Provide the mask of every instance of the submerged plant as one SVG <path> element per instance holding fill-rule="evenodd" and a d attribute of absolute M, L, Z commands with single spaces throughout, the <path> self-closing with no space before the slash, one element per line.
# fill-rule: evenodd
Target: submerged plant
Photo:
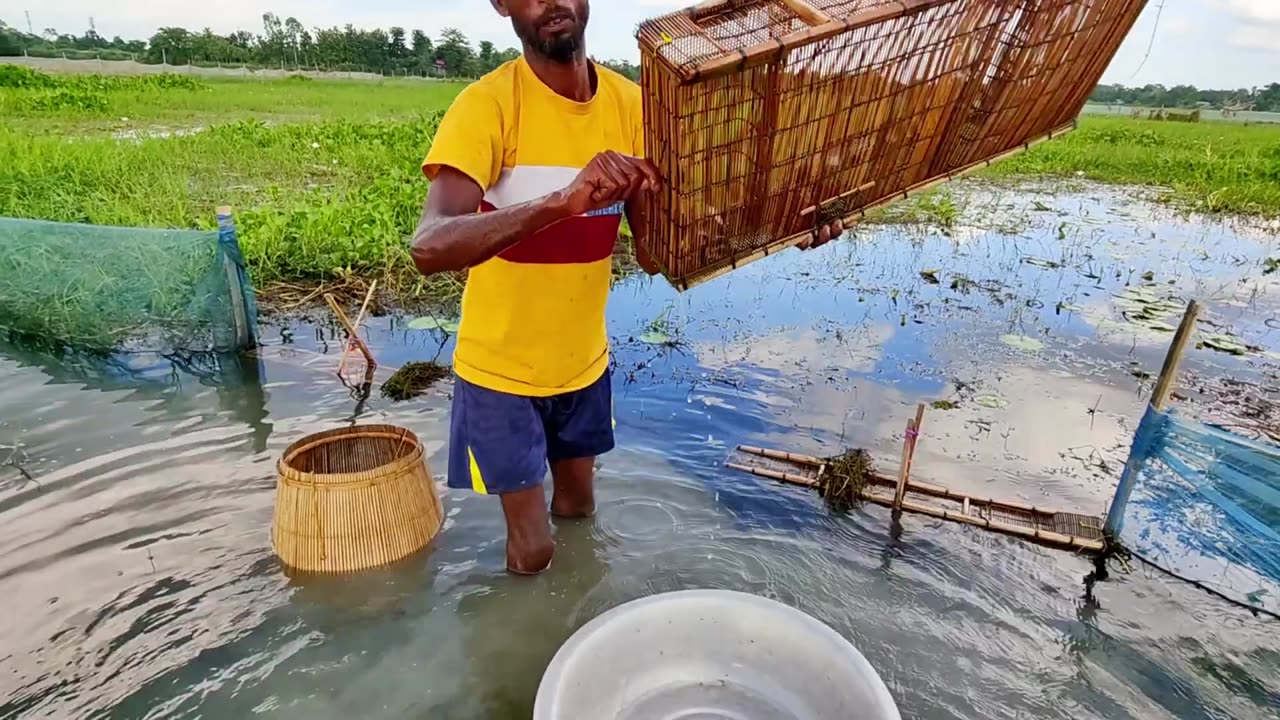
<path fill-rule="evenodd" d="M 406 364 L 383 383 L 381 390 L 382 396 L 397 402 L 418 397 L 440 380 L 449 375 L 449 369 L 434 362 L 411 362 Z"/>

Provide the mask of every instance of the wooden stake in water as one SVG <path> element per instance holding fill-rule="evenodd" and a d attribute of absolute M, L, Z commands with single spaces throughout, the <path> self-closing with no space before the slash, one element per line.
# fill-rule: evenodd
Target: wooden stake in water
<path fill-rule="evenodd" d="M 900 517 L 909 481 L 913 455 L 920 428 L 922 423 L 925 405 L 920 402 L 914 420 L 908 421 L 904 442 L 902 462 L 900 466 L 898 480 L 893 503 L 893 514 L 895 518 Z"/>
<path fill-rule="evenodd" d="M 363 320 L 376 285 L 376 280 L 370 287 L 368 291 L 356 323 L 353 324 L 338 303 L 335 297 L 329 293 L 325 293 L 324 297 L 340 323 L 349 335 L 349 339 L 344 345 L 344 352 L 338 368 L 338 374 L 342 375 L 350 348 L 354 345 L 364 357 L 368 366 L 372 369 L 376 367 L 377 363 L 371 351 L 358 334 L 358 326 Z"/>

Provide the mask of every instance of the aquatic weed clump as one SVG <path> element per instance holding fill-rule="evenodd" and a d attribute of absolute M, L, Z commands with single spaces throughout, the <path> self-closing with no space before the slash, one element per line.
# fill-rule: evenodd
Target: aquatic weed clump
<path fill-rule="evenodd" d="M 383 383 L 381 390 L 382 396 L 397 402 L 417 397 L 427 390 L 440 380 L 449 375 L 449 369 L 434 362 L 411 362 L 406 364 Z"/>
<path fill-rule="evenodd" d="M 876 475 L 870 455 L 863 449 L 851 449 L 840 455 L 825 458 L 826 467 L 817 490 L 832 511 L 841 513 L 850 511 L 861 503 L 865 489 Z"/>

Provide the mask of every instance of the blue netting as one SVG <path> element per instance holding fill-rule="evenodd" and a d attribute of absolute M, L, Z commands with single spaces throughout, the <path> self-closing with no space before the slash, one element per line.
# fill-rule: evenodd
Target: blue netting
<path fill-rule="evenodd" d="M 1280 614 L 1280 447 L 1251 441 L 1220 429 L 1149 408 L 1135 437 L 1132 454 L 1107 523 L 1110 529 L 1128 549 L 1153 564 L 1240 603 L 1273 614 Z"/>

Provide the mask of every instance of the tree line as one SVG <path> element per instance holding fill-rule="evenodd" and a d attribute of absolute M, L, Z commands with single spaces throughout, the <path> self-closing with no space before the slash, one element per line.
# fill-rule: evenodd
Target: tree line
<path fill-rule="evenodd" d="M 132 59 L 142 63 L 180 65 L 225 65 L 368 72 L 395 75 L 477 77 L 520 55 L 516 48 L 499 49 L 489 40 L 473 44 L 465 34 L 454 28 L 444 28 L 434 39 L 423 30 L 398 27 L 366 30 L 351 26 L 307 29 L 298 19 L 265 13 L 261 35 L 242 30 L 224 36 L 206 28 L 198 33 L 179 27 L 161 27 L 147 40 L 126 40 L 118 36 L 106 41 L 93 27 L 81 35 L 66 34 L 49 27 L 39 34 L 26 33 L 0 20 L 0 56 L 23 55 L 113 60 Z M 602 61 L 607 65 L 638 81 L 639 68 L 627 61 Z"/>
<path fill-rule="evenodd" d="M 1097 86 L 1089 98 L 1092 102 L 1110 105 L 1126 105 L 1153 108 L 1185 108 L 1206 107 L 1235 110 L 1251 108 L 1258 111 L 1280 112 L 1280 83 L 1272 83 L 1265 87 L 1242 88 L 1231 90 L 1204 90 L 1188 85 L 1179 85 L 1168 88 L 1159 84 L 1151 84 L 1140 87 L 1128 87 L 1117 84 L 1105 84 Z"/>

